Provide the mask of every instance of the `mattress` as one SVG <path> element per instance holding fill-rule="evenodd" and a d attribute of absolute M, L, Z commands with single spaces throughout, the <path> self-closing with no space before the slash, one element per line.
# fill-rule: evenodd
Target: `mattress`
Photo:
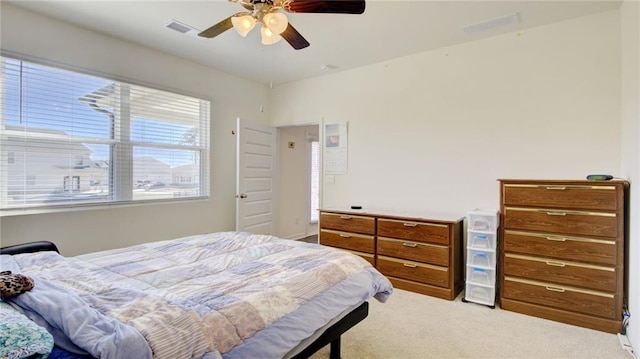
<path fill-rule="evenodd" d="M 33 290 L 11 299 L 11 304 L 53 333 L 57 344 L 71 352 L 99 357 L 121 357 L 125 347 L 129 356 L 135 351 L 136 357 L 171 358 L 189 357 L 204 358 L 290 357 L 294 355 L 325 328 L 368 299 L 373 298 L 385 302 L 393 290 L 389 281 L 367 262 L 357 256 L 329 247 L 240 232 L 218 232 L 66 258 L 54 252 L 44 252 L 1 257 L 0 267 L 33 277 L 36 284 Z M 148 349 L 139 348 L 140 336 Z M 84 330 L 88 326 L 100 329 L 93 332 Z M 54 317 L 61 308 L 66 315 Z"/>

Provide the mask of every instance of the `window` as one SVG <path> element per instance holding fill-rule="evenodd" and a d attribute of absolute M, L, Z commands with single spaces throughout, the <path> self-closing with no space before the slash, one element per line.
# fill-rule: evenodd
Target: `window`
<path fill-rule="evenodd" d="M 0 57 L 0 111 L 0 153 L 7 161 L 0 164 L 0 209 L 8 209 L 64 205 L 92 204 L 209 197 L 208 173 L 210 101 L 146 87 L 50 67 L 6 57 Z"/>
<path fill-rule="evenodd" d="M 310 211 L 310 223 L 317 223 L 319 219 L 318 207 L 319 207 L 319 141 L 312 141 L 311 144 L 311 191 L 311 195 L 310 202 L 311 206 Z"/>
<path fill-rule="evenodd" d="M 74 177 L 69 176 L 65 176 L 64 179 L 64 191 L 72 193 L 72 192 L 81 190 L 80 189 L 80 177 L 78 176 L 72 176 Z"/>

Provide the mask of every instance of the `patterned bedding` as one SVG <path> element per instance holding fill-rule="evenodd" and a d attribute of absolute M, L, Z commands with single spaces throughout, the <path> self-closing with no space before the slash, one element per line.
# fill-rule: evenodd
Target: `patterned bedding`
<path fill-rule="evenodd" d="M 49 328 L 58 344 L 68 342 L 69 349 L 78 353 L 87 352 L 95 357 L 121 357 L 124 348 L 137 357 L 170 358 L 220 358 L 247 357 L 282 358 L 297 344 L 345 310 L 373 297 L 384 303 L 393 290 L 388 280 L 361 258 L 332 248 L 260 235 L 236 232 L 222 232 L 151 243 L 68 258 L 53 252 L 13 255 L 13 269 L 35 278 L 34 290 L 12 299 L 12 304 L 32 317 L 37 316 L 47 325 L 61 328 Z M 60 315 L 50 319 L 52 302 L 60 308 L 77 315 Z M 144 336 L 149 351 L 139 347 L 139 335 Z M 92 325 L 87 318 L 94 318 L 101 325 Z M 1 263 L 4 271 L 8 261 L 5 257 Z M 72 323 L 56 322 L 70 317 Z M 59 340 L 56 334 L 68 337 Z"/>

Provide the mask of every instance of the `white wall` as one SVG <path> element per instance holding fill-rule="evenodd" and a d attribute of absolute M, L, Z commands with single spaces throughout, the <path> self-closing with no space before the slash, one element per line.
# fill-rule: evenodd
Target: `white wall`
<path fill-rule="evenodd" d="M 238 116 L 265 123 L 268 114 L 259 112 L 265 90 L 264 86 L 210 68 L 134 44 L 83 29 L 20 9 L 3 2 L 0 21 L 2 27 L 0 42 L 2 49 L 89 69 L 211 99 L 212 124 L 211 137 L 211 200 L 201 201 L 61 213 L 1 217 L 0 238 L 2 246 L 34 240 L 52 240 L 58 244 L 66 256 L 151 241 L 221 230 L 233 230 L 235 226 L 235 155 L 235 139 L 231 132 Z"/>
<path fill-rule="evenodd" d="M 279 186 L 281 190 L 278 199 L 278 205 L 276 229 L 276 235 L 283 238 L 298 239 L 317 233 L 317 225 L 309 225 L 310 208 L 310 187 L 310 162 L 309 143 L 307 139 L 307 132 L 318 134 L 318 125 L 310 126 L 295 126 L 279 128 L 279 142 L 278 146 L 279 156 Z M 287 146 L 290 141 L 295 143 L 293 150 Z"/>
<path fill-rule="evenodd" d="M 498 178 L 545 178 L 582 179 L 589 173 L 609 173 L 621 177 L 620 42 L 620 24 L 618 10 L 415 55 L 349 71 L 278 86 L 272 91 L 273 101 L 272 125 L 294 124 L 307 118 L 324 118 L 325 122 L 349 121 L 349 166 L 347 175 L 335 176 L 335 184 L 323 183 L 323 206 L 346 205 L 352 203 L 403 210 L 430 210 L 456 213 L 462 216 L 475 207 L 498 208 Z"/>
<path fill-rule="evenodd" d="M 640 219 L 637 214 L 640 210 L 640 192 L 634 186 L 640 183 L 640 34 L 640 4 L 636 1 L 627 1 L 620 7 L 622 42 L 622 80 L 623 156 L 623 174 L 631 180 L 630 203 L 630 233 L 628 241 L 629 288 L 629 307 L 631 316 L 627 334 L 636 352 L 640 350 L 640 326 L 638 322 L 640 314 Z"/>

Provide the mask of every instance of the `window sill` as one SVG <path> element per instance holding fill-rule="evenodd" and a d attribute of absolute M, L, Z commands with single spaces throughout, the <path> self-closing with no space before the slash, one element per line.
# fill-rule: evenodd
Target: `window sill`
<path fill-rule="evenodd" d="M 168 200 L 153 200 L 130 202 L 113 202 L 106 204 L 90 204 L 67 206 L 61 205 L 61 206 L 41 208 L 27 208 L 5 209 L 0 210 L 0 217 L 5 217 L 20 216 L 42 214 L 49 214 L 70 212 L 83 211 L 104 210 L 114 208 L 138 207 L 142 206 L 159 205 L 167 205 L 199 201 L 208 201 L 211 197 L 198 197 L 196 198 L 188 198 Z"/>

